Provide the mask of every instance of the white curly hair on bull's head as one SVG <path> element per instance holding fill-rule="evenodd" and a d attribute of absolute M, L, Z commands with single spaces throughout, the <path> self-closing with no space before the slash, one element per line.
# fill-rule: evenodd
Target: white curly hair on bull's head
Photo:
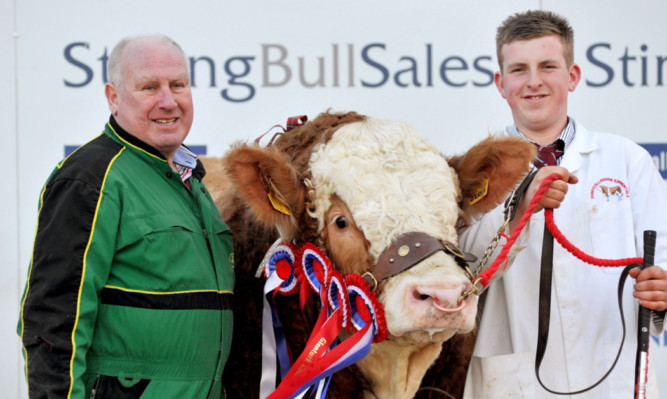
<path fill-rule="evenodd" d="M 372 346 L 370 353 L 356 364 L 360 373 L 341 371 L 335 374 L 329 392 L 334 397 L 406 398 L 414 396 L 427 370 L 438 356 L 443 343 L 455 334 L 469 332 L 474 326 L 477 298 L 471 295 L 462 304 L 456 301 L 472 284 L 460 264 L 457 229 L 476 213 L 488 211 L 500 203 L 527 171 L 535 150 L 520 140 L 488 138 L 461 156 L 447 159 L 406 123 L 371 118 L 352 113 L 327 113 L 279 137 L 270 148 L 249 144 L 236 144 L 224 158 L 225 195 L 219 196 L 217 203 L 225 220 L 234 232 L 237 286 L 234 343 L 225 375 L 226 390 L 233 397 L 257 397 L 261 364 L 261 333 L 255 324 L 261 319 L 261 281 L 253 278 L 261 254 L 279 237 L 300 244 L 309 241 L 321 246 L 336 268 L 344 274 L 370 272 L 378 278 L 376 291 L 384 309 L 389 338 Z M 407 233 L 448 248 L 435 251 L 404 270 L 377 274 L 378 260 L 393 258 L 384 252 L 405 237 Z M 279 298 L 277 305 L 294 356 L 299 356 L 314 322 L 312 309 L 299 310 L 298 299 Z M 410 241 L 407 245 L 416 248 L 421 242 Z M 470 353 L 472 348 L 456 348 Z M 453 384 L 463 385 L 460 377 Z M 447 372 L 440 379 L 447 380 Z"/>
<path fill-rule="evenodd" d="M 356 226 L 370 244 L 370 256 L 376 262 L 383 251 L 400 235 L 411 232 L 422 232 L 443 242 L 459 243 L 455 225 L 459 217 L 458 198 L 455 173 L 437 150 L 406 123 L 370 118 L 364 121 L 347 124 L 340 128 L 327 143 L 315 149 L 310 159 L 311 178 L 316 192 L 314 202 L 320 229 L 327 229 L 328 247 L 330 253 L 345 252 L 352 244 L 347 233 L 335 224 L 337 213 L 331 214 L 332 198 L 339 197 L 349 211 Z M 386 310 L 387 326 L 392 338 L 406 342 L 441 342 L 457 332 L 469 332 L 473 327 L 475 315 L 475 297 L 470 297 L 466 307 L 461 308 L 456 302 L 462 293 L 470 287 L 470 282 L 453 257 L 440 252 L 423 263 L 386 282 L 381 288 L 380 299 Z M 434 300 L 441 305 L 461 310 L 451 313 L 443 312 L 432 306 Z"/>

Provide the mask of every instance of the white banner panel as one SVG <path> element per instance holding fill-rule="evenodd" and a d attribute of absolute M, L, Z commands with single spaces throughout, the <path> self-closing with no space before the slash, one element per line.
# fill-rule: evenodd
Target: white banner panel
<path fill-rule="evenodd" d="M 10 2 L 2 2 L 0 6 L 0 49 L 2 53 L 0 60 L 0 75 L 5 83 L 0 93 L 0 133 L 2 141 L 4 164 L 9 166 L 3 177 L 4 188 L 0 197 L 1 220 L 0 225 L 0 285 L 0 360 L 0 396 L 8 398 L 18 398 L 22 388 L 25 384 L 22 372 L 23 360 L 20 355 L 20 341 L 16 333 L 16 327 L 20 290 L 24 280 L 23 273 L 24 268 L 20 267 L 18 225 L 20 216 L 18 210 L 18 171 L 17 167 L 18 155 L 16 105 L 15 101 L 16 97 L 15 66 L 14 9 Z"/>

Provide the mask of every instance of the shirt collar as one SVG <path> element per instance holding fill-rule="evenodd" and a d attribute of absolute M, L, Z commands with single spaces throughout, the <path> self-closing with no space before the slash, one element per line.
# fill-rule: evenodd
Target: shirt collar
<path fill-rule="evenodd" d="M 197 165 L 197 156 L 185 146 L 181 144 L 181 147 L 179 147 L 174 155 L 172 162 L 179 173 L 183 181 L 185 181 L 191 176 L 193 171 Z"/>
<path fill-rule="evenodd" d="M 564 142 L 564 151 L 566 150 L 573 140 L 576 132 L 574 121 L 572 118 L 568 117 L 568 122 L 566 126 L 561 133 L 558 138 Z M 506 131 L 512 136 L 521 137 L 534 144 L 537 144 L 532 141 L 528 139 L 525 135 L 520 132 L 515 124 L 506 127 Z"/>

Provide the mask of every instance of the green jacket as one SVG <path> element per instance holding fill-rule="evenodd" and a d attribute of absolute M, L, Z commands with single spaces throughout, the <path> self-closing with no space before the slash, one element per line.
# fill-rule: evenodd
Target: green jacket
<path fill-rule="evenodd" d="M 232 334 L 233 249 L 231 236 L 201 179 L 204 173 L 200 162 L 188 181 L 192 189 L 187 188 L 178 173 L 172 171 L 163 156 L 154 148 L 123 131 L 112 117 L 102 134 L 77 150 L 56 167 L 42 191 L 33 255 L 22 303 L 18 330 L 23 342 L 29 393 L 31 398 L 118 398 L 224 398 L 220 378 L 229 353 Z"/>

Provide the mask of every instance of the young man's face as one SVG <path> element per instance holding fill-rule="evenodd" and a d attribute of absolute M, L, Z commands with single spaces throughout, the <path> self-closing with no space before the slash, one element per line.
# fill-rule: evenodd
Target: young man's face
<path fill-rule="evenodd" d="M 567 93 L 575 90 L 581 76 L 580 68 L 575 64 L 568 67 L 565 58 L 561 39 L 555 34 L 534 39 L 515 41 L 502 46 L 503 63 L 501 73 L 496 73 L 495 83 L 502 96 L 506 99 L 512 111 L 514 121 L 520 131 L 531 138 L 544 136 L 548 134 L 557 136 L 567 123 Z"/>

